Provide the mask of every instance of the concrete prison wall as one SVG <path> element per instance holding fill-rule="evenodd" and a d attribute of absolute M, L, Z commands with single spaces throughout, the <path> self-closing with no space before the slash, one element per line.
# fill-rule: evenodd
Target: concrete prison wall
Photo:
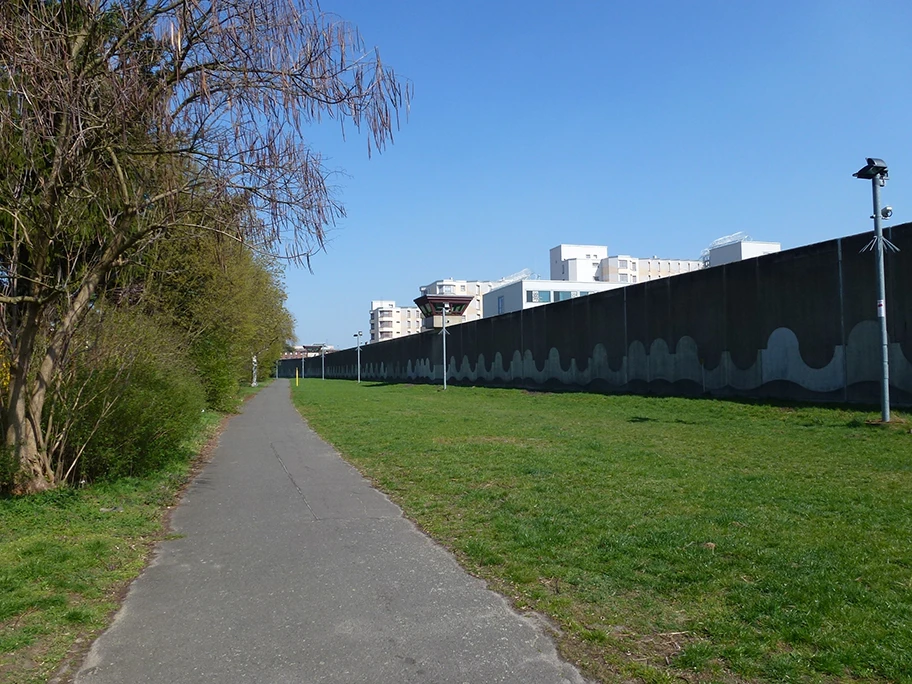
<path fill-rule="evenodd" d="M 874 254 L 861 251 L 873 238 L 870 232 L 733 263 L 449 327 L 447 342 L 449 383 L 557 390 L 754 397 L 796 400 L 879 403 L 879 385 L 882 372 Z M 888 229 L 887 236 L 901 251 L 886 255 L 888 325 L 892 401 L 912 406 L 912 223 Z M 395 382 L 440 382 L 442 378 L 441 337 L 436 332 L 428 332 L 361 347 L 362 379 Z M 326 354 L 326 378 L 356 378 L 356 348 Z M 305 375 L 320 378 L 320 359 L 305 362 Z"/>

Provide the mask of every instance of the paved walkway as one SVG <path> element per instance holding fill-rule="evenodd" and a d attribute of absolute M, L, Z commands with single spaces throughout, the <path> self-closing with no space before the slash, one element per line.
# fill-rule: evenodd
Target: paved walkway
<path fill-rule="evenodd" d="M 402 517 L 400 509 L 372 487 L 306 426 L 290 403 L 288 381 L 277 381 L 247 402 L 244 412 L 231 420 L 213 457 L 174 512 L 171 525 L 181 538 L 162 543 L 150 567 L 135 581 L 113 625 L 96 641 L 75 680 L 79 684 L 232 682 L 381 684 L 513 682 L 519 684 L 585 682 L 573 667 L 558 660 L 552 640 L 533 622 L 513 612 L 502 598 L 462 571 L 450 555 Z"/>

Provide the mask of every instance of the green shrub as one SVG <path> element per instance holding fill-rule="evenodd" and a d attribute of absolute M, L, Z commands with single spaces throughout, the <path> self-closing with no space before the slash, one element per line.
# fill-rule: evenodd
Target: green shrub
<path fill-rule="evenodd" d="M 164 366 L 154 358 L 137 362 L 129 375 L 129 381 L 108 413 L 100 419 L 99 427 L 89 439 L 87 448 L 79 465 L 80 478 L 89 480 L 143 474 L 161 467 L 174 456 L 182 442 L 191 434 L 205 405 L 204 395 L 199 382 L 187 369 Z M 85 435 L 100 417 L 87 412 L 76 424 L 77 431 Z"/>
<path fill-rule="evenodd" d="M 87 326 L 69 363 L 68 374 L 63 378 L 52 406 L 56 420 L 67 427 L 62 450 L 58 457 L 59 466 L 71 471 L 69 480 L 91 480 L 143 474 L 160 468 L 177 454 L 180 446 L 193 431 L 205 406 L 205 393 L 188 354 L 182 336 L 156 318 L 134 309 L 119 310 L 112 308 Z"/>
<path fill-rule="evenodd" d="M 200 337 L 192 347 L 191 356 L 205 391 L 207 404 L 215 410 L 229 412 L 235 409 L 238 396 L 241 364 L 237 354 L 226 334 L 219 335 L 211 331 Z"/>

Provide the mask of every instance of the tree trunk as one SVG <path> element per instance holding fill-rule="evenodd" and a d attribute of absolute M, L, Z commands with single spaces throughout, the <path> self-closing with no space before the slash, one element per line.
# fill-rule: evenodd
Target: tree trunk
<path fill-rule="evenodd" d="M 46 490 L 56 486 L 55 476 L 45 455 L 40 452 L 33 422 L 27 416 L 26 402 L 22 402 L 10 411 L 15 414 L 14 422 L 7 431 L 6 446 L 12 448 L 17 457 L 20 467 L 15 482 L 13 494 L 30 494 Z"/>
<path fill-rule="evenodd" d="M 31 494 L 63 484 L 57 479 L 55 468 L 47 449 L 47 440 L 42 432 L 44 407 L 49 389 L 66 354 L 69 343 L 75 329 L 84 317 L 101 278 L 122 246 L 123 240 L 114 239 L 96 271 L 87 276 L 58 321 L 34 377 L 30 378 L 30 369 L 36 360 L 38 334 L 40 326 L 40 310 L 37 304 L 27 306 L 25 314 L 25 321 L 18 339 L 11 366 L 11 385 L 6 420 L 5 446 L 17 455 L 20 469 L 14 489 L 15 494 Z"/>
<path fill-rule="evenodd" d="M 15 481 L 14 493 L 25 494 L 46 490 L 56 484 L 53 469 L 40 452 L 38 434 L 43 406 L 43 399 L 36 403 L 34 396 L 29 396 L 29 376 L 39 329 L 36 306 L 27 306 L 10 365 L 10 385 L 4 422 L 5 426 L 4 445 L 8 450 L 16 455 L 20 468 Z M 33 413 L 37 407 L 38 414 Z"/>

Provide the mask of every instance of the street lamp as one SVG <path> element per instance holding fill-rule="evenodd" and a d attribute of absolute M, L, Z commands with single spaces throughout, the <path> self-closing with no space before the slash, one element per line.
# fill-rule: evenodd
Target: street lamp
<path fill-rule="evenodd" d="M 363 332 L 359 330 L 353 337 L 357 338 L 357 381 L 360 385 L 361 379 L 361 358 L 360 360 L 361 339 Z"/>
<path fill-rule="evenodd" d="M 321 345 L 320 349 L 321 353 L 321 379 L 325 381 L 325 343 Z"/>
<path fill-rule="evenodd" d="M 447 386 L 447 374 L 448 370 L 446 346 L 446 337 L 448 334 L 446 330 L 446 322 L 447 314 L 450 308 L 449 302 L 442 305 L 442 327 L 441 334 L 442 338 L 443 372 L 443 389 L 446 390 Z"/>
<path fill-rule="evenodd" d="M 866 158 L 866 166 L 855 173 L 853 177 L 872 181 L 874 232 L 874 238 L 865 249 L 873 247 L 875 254 L 878 295 L 876 310 L 880 325 L 882 356 L 881 400 L 882 422 L 890 422 L 889 371 L 889 355 L 885 300 L 884 247 L 885 240 L 882 233 L 881 218 L 889 218 L 892 213 L 892 208 L 880 206 L 880 188 L 884 186 L 888 176 L 888 168 L 883 160 L 875 158 Z M 891 248 L 896 249 L 892 244 L 887 243 Z"/>

